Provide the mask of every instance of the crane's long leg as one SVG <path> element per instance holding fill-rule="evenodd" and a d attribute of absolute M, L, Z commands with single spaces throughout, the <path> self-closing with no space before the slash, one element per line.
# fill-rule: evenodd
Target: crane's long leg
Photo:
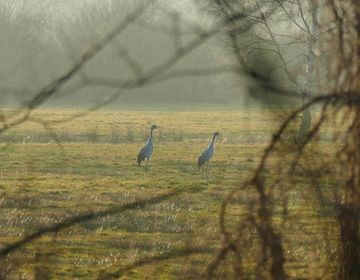
<path fill-rule="evenodd" d="M 145 169 L 147 173 L 148 170 L 148 166 L 149 158 L 146 158 L 146 162 Z"/>
<path fill-rule="evenodd" d="M 206 179 L 208 176 L 208 169 L 209 161 L 207 161 L 206 164 Z"/>

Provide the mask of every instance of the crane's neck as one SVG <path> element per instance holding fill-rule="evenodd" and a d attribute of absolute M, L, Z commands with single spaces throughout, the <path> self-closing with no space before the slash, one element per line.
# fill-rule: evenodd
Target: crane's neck
<path fill-rule="evenodd" d="M 150 132 L 148 139 L 148 143 L 152 141 L 153 131 L 153 129 L 151 129 Z"/>
<path fill-rule="evenodd" d="M 213 146 L 215 141 L 216 135 L 213 135 L 211 141 L 209 145 L 209 147 Z"/>

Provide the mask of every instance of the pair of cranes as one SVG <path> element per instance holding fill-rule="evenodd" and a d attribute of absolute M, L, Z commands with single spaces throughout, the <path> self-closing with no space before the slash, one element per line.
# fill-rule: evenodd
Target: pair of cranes
<path fill-rule="evenodd" d="M 144 147 L 141 148 L 138 155 L 137 160 L 138 165 L 140 166 L 143 161 L 145 161 L 145 170 L 147 171 L 148 167 L 148 163 L 153 151 L 153 131 L 158 128 L 160 127 L 158 126 L 154 124 L 155 125 L 152 125 L 150 129 L 150 133 L 147 141 Z M 210 143 L 208 147 L 202 152 L 198 158 L 198 166 L 202 171 L 207 173 L 208 167 L 209 162 L 213 155 L 215 149 L 214 145 L 215 141 L 215 138 L 220 134 L 217 132 L 212 133 L 212 138 Z"/>

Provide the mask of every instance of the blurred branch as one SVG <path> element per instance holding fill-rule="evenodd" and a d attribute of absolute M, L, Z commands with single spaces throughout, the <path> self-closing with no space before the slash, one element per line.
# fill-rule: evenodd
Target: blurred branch
<path fill-rule="evenodd" d="M 121 213 L 130 210 L 142 209 L 143 208 L 151 205 L 160 203 L 164 201 L 169 198 L 173 197 L 183 192 L 180 191 L 175 191 L 166 194 L 151 198 L 138 200 L 124 205 L 112 207 L 102 211 L 93 211 L 70 218 L 66 219 L 62 222 L 42 228 L 35 232 L 18 241 L 8 245 L 1 249 L 0 250 L 0 258 L 3 258 L 7 256 L 11 253 L 21 248 L 35 240 L 40 238 L 45 235 L 49 233 L 56 233 L 60 231 L 75 225 L 79 223 L 89 221 L 100 218 Z"/>
<path fill-rule="evenodd" d="M 260 14 L 264 24 L 272 40 L 277 51 L 278 52 L 276 52 L 281 61 L 283 65 L 283 67 L 282 67 L 286 74 L 288 78 L 293 84 L 300 92 L 302 91 L 301 88 L 296 81 L 296 80 L 290 72 L 287 66 L 288 64 L 283 55 L 275 37 L 268 23 L 265 15 L 259 5 L 257 1 L 255 1 L 257 8 Z"/>
<path fill-rule="evenodd" d="M 129 51 L 122 47 L 118 48 L 115 47 L 120 59 L 124 60 L 129 67 L 132 71 L 134 75 L 135 78 L 141 75 L 143 71 L 142 68 L 138 62 L 133 58 L 129 52 Z"/>
<path fill-rule="evenodd" d="M 168 252 L 162 253 L 154 256 L 146 257 L 140 259 L 131 264 L 127 265 L 120 269 L 116 272 L 108 272 L 102 271 L 98 278 L 99 280 L 106 279 L 117 279 L 121 277 L 126 273 L 137 268 L 147 265 L 167 260 L 181 257 L 185 257 L 196 254 L 207 253 L 210 251 L 199 247 L 194 248 L 174 249 Z"/>

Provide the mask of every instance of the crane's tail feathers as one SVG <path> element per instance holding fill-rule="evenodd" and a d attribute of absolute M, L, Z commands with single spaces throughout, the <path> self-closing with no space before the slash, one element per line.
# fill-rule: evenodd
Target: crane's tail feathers
<path fill-rule="evenodd" d="M 142 161 L 144 160 L 139 156 L 138 155 L 137 162 L 138 166 L 140 166 Z"/>
<path fill-rule="evenodd" d="M 201 168 L 204 163 L 204 161 L 202 157 L 200 156 L 198 159 L 198 168 L 201 169 Z"/>

